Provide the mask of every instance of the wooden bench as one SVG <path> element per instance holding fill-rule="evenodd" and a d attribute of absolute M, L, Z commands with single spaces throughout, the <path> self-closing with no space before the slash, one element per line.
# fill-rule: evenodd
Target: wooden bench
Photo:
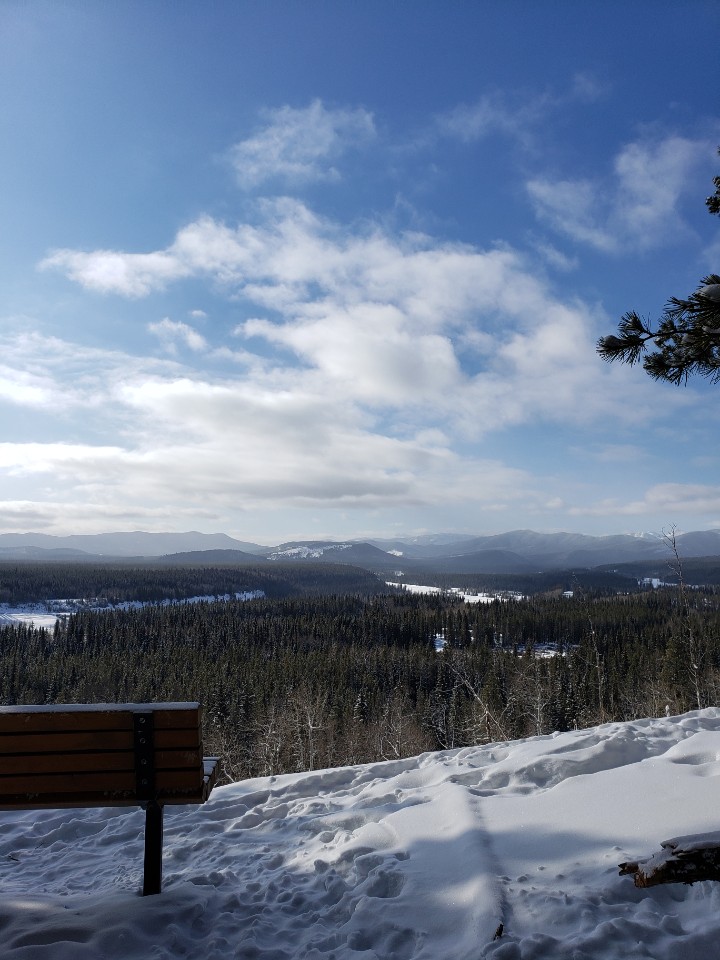
<path fill-rule="evenodd" d="M 0 706 L 0 809 L 50 809 L 83 807 L 140 806 L 146 810 L 143 895 L 158 894 L 162 887 L 162 860 L 163 809 L 165 804 L 200 804 L 206 801 L 218 775 L 219 758 L 202 758 L 201 709 L 199 703 L 162 703 L 154 704 L 65 704 L 38 706 Z"/>

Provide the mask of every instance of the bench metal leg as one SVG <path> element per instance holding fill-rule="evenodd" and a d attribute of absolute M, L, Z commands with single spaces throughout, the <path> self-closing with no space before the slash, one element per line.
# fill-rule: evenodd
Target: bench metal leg
<path fill-rule="evenodd" d="M 149 801 L 146 808 L 143 896 L 161 893 L 162 875 L 163 814 L 163 806 L 156 801 Z"/>

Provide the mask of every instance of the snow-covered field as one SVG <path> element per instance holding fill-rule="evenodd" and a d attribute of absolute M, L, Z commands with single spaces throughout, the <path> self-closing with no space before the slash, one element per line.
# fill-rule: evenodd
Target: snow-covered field
<path fill-rule="evenodd" d="M 491 603 L 496 600 L 522 599 L 523 595 L 519 593 L 504 591 L 493 593 L 469 592 L 457 587 L 445 588 L 416 584 L 386 581 L 387 585 L 401 589 L 413 594 L 438 595 L 454 595 L 468 603 Z"/>
<path fill-rule="evenodd" d="M 0 957 L 15 960 L 174 960 L 178 958 L 291 960 L 479 960 L 652 958 L 656 960 L 715 960 L 720 957 L 720 884 L 672 885 L 639 890 L 616 869 L 619 862 L 658 851 L 660 842 L 673 836 L 717 830 L 720 817 L 720 709 L 712 708 L 680 717 L 644 720 L 512 742 L 423 755 L 414 759 L 255 780 L 216 789 L 205 807 L 166 808 L 164 891 L 160 896 L 140 898 L 144 814 L 124 809 L 2 813 L 0 848 Z M 499 923 L 504 925 L 503 937 L 492 940 Z"/>
<path fill-rule="evenodd" d="M 39 629 L 53 629 L 58 619 L 67 613 L 57 611 L 51 612 L 48 605 L 41 604 L 28 604 L 14 607 L 4 604 L 0 604 L 0 626 L 17 626 L 21 624 L 32 625 Z"/>
<path fill-rule="evenodd" d="M 195 596 L 179 600 L 166 599 L 154 602 L 126 601 L 115 604 L 103 603 L 95 600 L 77 599 L 55 599 L 44 602 L 31 603 L 14 606 L 7 604 L 0 604 L 0 626 L 7 625 L 30 624 L 39 629 L 53 629 L 57 621 L 79 611 L 120 610 L 138 609 L 147 606 L 157 605 L 162 606 L 207 602 L 228 601 L 232 599 L 245 601 L 265 596 L 262 590 L 239 592 L 232 594 Z"/>

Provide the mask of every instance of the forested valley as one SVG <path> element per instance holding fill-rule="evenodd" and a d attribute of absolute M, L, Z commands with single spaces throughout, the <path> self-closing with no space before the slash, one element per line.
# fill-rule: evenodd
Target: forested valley
<path fill-rule="evenodd" d="M 452 595 L 422 595 L 390 590 L 364 571 L 324 567 L 277 571 L 238 581 L 237 570 L 153 572 L 135 571 L 126 583 L 126 594 L 154 600 L 175 576 L 189 578 L 186 587 L 203 584 L 228 591 L 257 588 L 268 574 L 277 592 L 261 599 L 149 605 L 136 609 L 79 610 L 48 632 L 27 624 L 0 629 L 0 703 L 199 700 L 205 705 L 205 751 L 222 755 L 226 777 L 233 779 L 397 758 L 425 752 L 688 710 L 720 701 L 720 593 L 714 588 L 671 587 L 623 594 L 577 589 L 571 597 L 559 591 L 471 605 Z M 3 589 L 15 595 L 31 589 L 30 574 L 21 567 L 16 577 L 2 575 Z M 41 580 L 53 596 L 52 571 L 35 569 Z M 91 575 L 92 595 L 100 594 L 103 582 Z M 106 585 L 116 574 L 105 572 Z"/>

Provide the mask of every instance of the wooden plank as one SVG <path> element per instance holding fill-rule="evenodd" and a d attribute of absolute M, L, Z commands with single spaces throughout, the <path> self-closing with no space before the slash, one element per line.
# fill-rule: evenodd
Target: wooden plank
<path fill-rule="evenodd" d="M 136 779 L 134 771 L 96 771 L 91 772 L 8 776 L 0 777 L 0 804 L 7 798 L 21 796 L 28 797 L 35 796 L 40 798 L 46 795 L 59 796 L 66 794 L 131 794 L 134 798 L 136 791 Z M 188 790 L 201 790 L 204 778 L 203 767 L 199 765 L 195 768 L 183 770 L 157 770 L 155 779 L 158 798 L 161 798 L 164 791 L 172 792 Z"/>
<path fill-rule="evenodd" d="M 0 799 L 0 810 L 41 810 L 64 809 L 128 807 L 138 807 L 138 802 L 135 796 L 116 794 L 111 796 L 104 794 L 83 793 L 76 795 L 65 794 L 59 795 L 44 795 L 40 798 L 22 795 Z M 170 792 L 165 792 L 158 800 L 164 805 L 195 805 L 204 803 L 209 796 L 206 787 L 200 787 L 196 789 Z"/>
<path fill-rule="evenodd" d="M 46 809 L 82 807 L 131 806 L 138 804 L 135 759 L 134 714 L 153 713 L 155 787 L 159 804 L 201 803 L 206 800 L 217 778 L 219 767 L 217 758 L 203 758 L 201 751 L 201 706 L 197 703 L 174 703 L 170 704 L 88 704 L 0 707 L 0 807 L 7 809 Z"/>
<path fill-rule="evenodd" d="M 79 773 L 44 774 L 34 775 L 26 774 L 0 778 L 0 797 L 21 795 L 25 796 L 49 794 L 57 795 L 74 793 L 127 792 L 135 793 L 136 779 L 134 769 L 123 771 L 103 771 Z"/>
<path fill-rule="evenodd" d="M 80 793 L 42 794 L 11 794 L 0 798 L 0 810 L 41 809 L 65 809 L 91 807 L 136 807 L 141 806 L 134 791 L 99 792 L 85 791 Z M 171 805 L 201 805 L 209 799 L 210 791 L 206 785 L 164 791 L 156 797 L 159 803 Z"/>
<path fill-rule="evenodd" d="M 201 738 L 197 729 L 191 730 L 156 729 L 154 733 L 154 739 L 155 751 L 166 749 L 176 749 L 197 750 L 199 754 L 202 752 L 202 743 Z"/>
<path fill-rule="evenodd" d="M 0 705 L 0 716 L 7 714 L 11 715 L 68 712 L 81 713 L 146 712 L 154 710 L 161 710 L 169 712 L 178 711 L 202 711 L 201 704 L 196 701 L 186 702 L 119 703 L 115 702 L 111 703 L 104 702 L 92 703 L 73 703 Z"/>
<path fill-rule="evenodd" d="M 104 749 L 134 751 L 134 736 L 131 728 L 127 730 L 26 733 L 0 734 L 0 757 L 16 754 L 25 755 L 36 753 L 67 753 L 87 751 L 96 751 Z M 156 749 L 194 749 L 201 750 L 201 741 L 198 729 L 161 729 L 155 731 L 154 739 Z"/>
<path fill-rule="evenodd" d="M 19 717 L 0 717 L 0 734 L 20 733 L 50 733 L 67 731 L 126 730 L 133 728 L 133 713 L 103 714 L 88 714 L 26 715 Z M 168 730 L 173 729 L 199 730 L 201 725 L 198 714 L 182 712 L 169 715 L 159 712 L 155 717 L 156 729 Z"/>
<path fill-rule="evenodd" d="M 47 753 L 49 754 L 15 755 L 3 757 L 0 769 L 0 779 L 4 776 L 25 774 L 90 772 L 103 770 L 118 771 L 122 770 L 135 771 L 135 761 L 133 753 L 126 751 L 116 752 L 105 751 L 67 754 Z M 154 757 L 156 770 L 188 768 L 197 769 L 202 761 L 201 750 L 198 748 L 189 750 L 157 750 Z"/>
<path fill-rule="evenodd" d="M 9 707 L 0 705 L 0 733 L 45 732 L 104 729 L 109 730 L 133 729 L 133 712 L 154 712 L 155 729 L 171 729 L 176 728 L 199 729 L 201 720 L 201 709 L 198 703 L 166 705 L 162 704 L 138 705 L 119 704 L 115 705 L 58 705 Z"/>
<path fill-rule="evenodd" d="M 157 730 L 164 730 L 177 728 L 192 729 L 200 729 L 202 718 L 202 708 L 198 705 L 194 705 L 194 709 L 186 710 L 174 709 L 170 710 L 153 708 L 155 728 Z"/>
<path fill-rule="evenodd" d="M 119 771 L 134 772 L 135 766 L 133 753 L 126 751 L 120 752 L 91 752 L 71 754 L 59 754 L 55 753 L 27 755 L 14 755 L 3 758 L 0 770 L 0 792 L 2 792 L 2 780 L 11 777 L 26 775 L 55 774 L 107 771 Z"/>
<path fill-rule="evenodd" d="M 91 731 L 79 731 L 72 733 L 29 733 L 0 735 L 0 756 L 19 755 L 28 755 L 38 753 L 67 753 L 97 750 L 98 749 L 134 751 L 134 741 L 132 731 L 118 730 L 99 733 Z"/>
<path fill-rule="evenodd" d="M 111 798 L 104 794 L 83 794 L 75 797 L 68 795 L 45 795 L 41 798 L 20 795 L 12 797 L 0 798 L 0 810 L 44 810 L 121 807 L 138 807 L 137 798 L 128 796 L 122 797 L 118 795 Z M 175 802 L 164 800 L 163 803 Z"/>

